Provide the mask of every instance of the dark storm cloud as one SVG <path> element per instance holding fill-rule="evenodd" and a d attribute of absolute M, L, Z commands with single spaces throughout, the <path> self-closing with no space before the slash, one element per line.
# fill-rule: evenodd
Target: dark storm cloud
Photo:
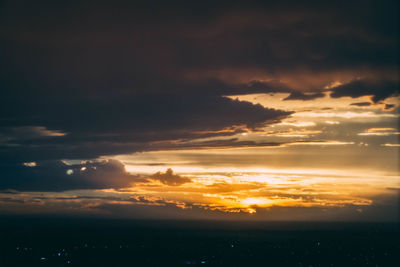
<path fill-rule="evenodd" d="M 372 101 L 375 103 L 382 101 L 391 96 L 398 95 L 399 93 L 399 87 L 397 82 L 393 81 L 383 81 L 367 80 L 356 80 L 346 84 L 336 87 L 332 90 L 331 97 L 336 98 L 346 96 L 354 98 L 371 95 L 372 97 Z"/>
<path fill-rule="evenodd" d="M 283 99 L 284 100 L 313 100 L 317 98 L 320 98 L 325 96 L 324 94 L 320 92 L 314 93 L 306 93 L 306 94 L 299 91 L 293 91 L 289 96 Z"/>
<path fill-rule="evenodd" d="M 113 94 L 116 99 L 106 99 L 107 95 L 101 96 L 95 101 L 68 98 L 68 95 L 61 102 L 55 102 L 50 98 L 45 101 L 49 103 L 45 106 L 37 96 L 26 101 L 24 109 L 5 109 L 3 114 L 11 116 L 19 116 L 8 121 L 4 120 L 2 124 L 8 124 L 7 129 L 22 123 L 30 125 L 45 125 L 51 129 L 56 129 L 69 134 L 62 136 L 50 136 L 43 138 L 18 139 L 17 135 L 0 143 L 0 158 L 24 161 L 33 161 L 41 159 L 66 158 L 92 158 L 104 155 L 119 154 L 147 150 L 153 141 L 195 138 L 201 137 L 200 131 L 216 131 L 229 127 L 241 125 L 250 128 L 256 128 L 268 123 L 277 122 L 291 113 L 265 108 L 260 105 L 254 105 L 250 103 L 212 95 L 148 95 L 126 96 Z"/>
<path fill-rule="evenodd" d="M 251 76 L 257 72 L 270 77 L 294 74 L 306 70 L 312 73 L 343 71 L 357 72 L 359 67 L 377 75 L 394 72 L 398 65 L 395 55 L 398 47 L 396 24 L 396 3 L 389 1 L 365 1 L 301 4 L 297 1 L 285 1 L 279 4 L 256 1 L 242 3 L 229 1 L 188 3 L 158 1 L 85 1 L 2 1 L 0 23 L 0 160 L 20 162 L 72 158 L 95 158 L 100 156 L 148 150 L 158 141 L 198 138 L 198 132 L 216 131 L 214 135 L 228 135 L 219 131 L 228 127 L 239 126 L 254 128 L 286 118 L 291 112 L 268 109 L 261 106 L 221 97 L 225 95 L 284 92 L 291 93 L 288 99 L 303 99 L 320 97 L 321 93 L 314 91 L 321 86 L 306 88 L 310 93 L 300 93 L 280 79 L 258 80 Z M 375 102 L 394 94 L 393 87 L 390 83 L 377 90 L 367 85 L 362 89 L 347 85 L 335 88 L 332 97 L 373 94 Z M 302 81 L 295 82 L 301 87 Z"/>
<path fill-rule="evenodd" d="M 1 172 L 0 189 L 4 190 L 8 189 L 22 191 L 59 191 L 79 189 L 94 189 L 117 188 L 126 187 L 133 183 L 147 180 L 138 176 L 132 175 L 125 171 L 124 165 L 120 162 L 116 160 L 108 160 L 106 161 L 90 162 L 74 165 L 68 165 L 60 161 L 44 162 L 37 163 L 37 166 L 26 166 L 22 164 L 8 163 L 1 163 Z"/>
<path fill-rule="evenodd" d="M 84 89 L 86 93 L 101 90 L 128 90 L 152 92 L 175 91 L 186 91 L 186 87 L 163 86 L 177 80 L 187 79 L 186 75 L 198 76 L 202 73 L 220 72 L 230 68 L 245 70 L 258 68 L 269 74 L 277 74 L 287 71 L 295 72 L 302 68 L 314 71 L 362 68 L 386 70 L 398 66 L 395 56 L 398 46 L 396 24 L 396 4 L 391 1 L 354 1 L 327 3 L 300 4 L 296 1 L 285 1 L 281 4 L 269 4 L 262 1 L 242 3 L 223 2 L 198 4 L 170 2 L 166 3 L 158 2 L 151 4 L 123 1 L 117 1 L 112 5 L 105 1 L 87 1 L 55 3 L 5 1 L 3 5 L 2 44 L 4 53 L 2 63 L 4 67 L 3 77 L 17 87 L 34 87 L 36 91 L 45 88 L 52 90 L 67 90 L 72 94 Z"/>

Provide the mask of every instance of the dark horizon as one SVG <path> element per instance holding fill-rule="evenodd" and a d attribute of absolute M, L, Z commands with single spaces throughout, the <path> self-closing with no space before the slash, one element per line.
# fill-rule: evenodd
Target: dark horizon
<path fill-rule="evenodd" d="M 200 2 L 162 1 L 29 1 L 21 0 L 0 2 L 0 70 L 0 214 L 66 214 L 79 217 L 92 216 L 115 218 L 194 219 L 304 221 L 399 221 L 399 126 L 398 2 L 394 1 L 278 1 L 204 1 Z"/>
<path fill-rule="evenodd" d="M 43 217 L 29 218 L 29 224 L 21 217 L 0 221 L 0 265 L 8 266 L 124 266 L 128 265 L 143 266 L 258 266 L 267 264 L 275 266 L 347 266 L 395 266 L 400 260 L 398 253 L 400 249 L 398 242 L 400 235 L 400 224 L 386 223 L 356 223 L 284 222 L 192 221 L 152 220 L 80 219 L 74 218 L 47 218 Z"/>

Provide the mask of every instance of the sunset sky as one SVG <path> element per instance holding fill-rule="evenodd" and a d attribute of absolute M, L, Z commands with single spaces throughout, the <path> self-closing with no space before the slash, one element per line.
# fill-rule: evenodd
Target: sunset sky
<path fill-rule="evenodd" d="M 400 183 L 399 162 L 399 119 L 398 4 L 393 1 L 279 1 L 275 3 L 264 1 L 1 1 L 0 10 L 0 214 L 95 216 L 110 218 L 123 218 L 324 221 L 398 221 Z"/>

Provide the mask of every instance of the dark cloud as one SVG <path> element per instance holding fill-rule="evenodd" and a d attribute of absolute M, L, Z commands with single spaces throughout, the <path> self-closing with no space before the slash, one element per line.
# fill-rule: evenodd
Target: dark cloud
<path fill-rule="evenodd" d="M 168 144 L 164 146 L 162 145 L 158 146 L 158 149 L 198 149 L 217 148 L 252 147 L 260 147 L 281 146 L 286 144 L 290 144 L 290 142 L 258 142 L 251 140 L 240 140 L 237 138 L 230 138 L 228 139 L 217 139 L 205 141 L 180 142 L 177 142 L 172 144 Z"/>
<path fill-rule="evenodd" d="M 0 190 L 0 194 L 11 194 L 11 195 L 15 194 L 19 194 L 20 192 L 16 190 L 10 189 L 3 189 L 5 190 Z"/>
<path fill-rule="evenodd" d="M 172 169 L 170 168 L 168 168 L 165 173 L 159 172 L 156 173 L 151 176 L 150 175 L 150 179 L 157 180 L 164 184 L 172 186 L 176 186 L 191 182 L 191 180 L 190 178 L 179 176 L 181 175 L 174 174 Z"/>
<path fill-rule="evenodd" d="M 60 161 L 44 162 L 37 163 L 37 166 L 31 167 L 20 164 L 10 164 L 2 163 L 0 169 L 2 178 L 0 181 L 0 189 L 5 190 L 34 191 L 59 191 L 79 189 L 98 189 L 126 187 L 135 182 L 145 181 L 145 179 L 132 175 L 125 171 L 124 165 L 120 162 L 116 160 L 108 160 L 104 161 L 89 162 L 73 165 L 68 165 Z"/>
<path fill-rule="evenodd" d="M 237 90 L 236 94 L 243 94 L 262 93 L 267 93 L 286 92 L 290 92 L 293 90 L 292 89 L 283 83 L 275 81 L 270 81 L 266 82 L 260 81 L 252 81 L 247 84 L 243 85 L 237 85 L 237 88 L 241 88 L 243 90 Z M 236 93 L 232 90 L 231 90 L 227 92 L 234 94 Z"/>
<path fill-rule="evenodd" d="M 285 220 L 302 221 L 377 221 L 386 222 L 391 221 L 395 222 L 399 220 L 398 200 L 399 200 L 398 189 L 381 196 L 375 197 L 371 205 L 360 205 L 348 204 L 336 206 L 317 205 L 312 207 L 292 206 L 273 206 L 264 208 L 256 205 L 251 206 L 258 212 L 251 215 L 244 211 L 229 213 L 223 210 L 223 206 L 212 204 L 205 204 L 189 202 L 180 202 L 168 201 L 162 198 L 157 198 L 140 196 L 122 197 L 99 196 L 63 197 L 44 197 L 30 196 L 27 200 L 26 196 L 0 196 L 0 209 L 3 214 L 12 213 L 16 211 L 23 211 L 31 213 L 50 214 L 97 214 L 95 215 L 129 218 L 169 218 L 173 219 L 182 218 L 211 219 L 238 220 L 287 221 Z"/>
<path fill-rule="evenodd" d="M 205 8 L 208 4 L 184 4 L 172 2 L 167 5 L 160 3 L 152 5 L 118 0 L 112 5 L 102 2 L 85 1 L 51 4 L 5 1 L 2 17 L 3 51 L 7 51 L 3 58 L 4 78 L 15 86 L 33 87 L 37 90 L 67 90 L 71 93 L 77 93 L 83 89 L 85 93 L 103 90 L 131 90 L 143 92 L 161 92 L 166 91 L 187 91 L 186 86 L 171 86 L 177 82 L 191 80 L 203 73 L 220 73 L 230 69 L 236 69 L 238 74 L 256 69 L 271 76 L 278 75 L 284 72 L 296 72 L 300 68 L 315 71 L 362 68 L 384 68 L 396 66 L 397 62 L 393 56 L 397 50 L 395 3 L 384 1 L 348 1 L 344 10 L 341 4 L 330 3 L 306 5 L 291 1 L 286 4 L 272 4 L 250 1 L 247 5 L 224 2 Z"/>
<path fill-rule="evenodd" d="M 217 131 L 234 126 L 242 126 L 254 129 L 268 123 L 276 122 L 288 116 L 290 112 L 264 108 L 260 105 L 254 105 L 250 103 L 212 95 L 168 95 L 120 96 L 114 95 L 114 99 L 94 101 L 66 98 L 59 103 L 50 98 L 46 100 L 47 106 L 38 98 L 27 100 L 24 109 L 16 108 L 5 110 L 3 114 L 12 116 L 13 111 L 19 118 L 2 122 L 9 125 L 2 128 L 9 138 L 0 143 L 0 158 L 24 161 L 31 161 L 49 159 L 78 158 L 95 158 L 99 156 L 134 152 L 148 149 L 153 141 L 195 138 L 201 137 L 201 132 L 206 132 L 205 136 L 228 134 Z M 44 125 L 48 128 L 55 129 L 66 134 L 62 136 L 49 136 L 37 138 L 27 133 L 23 134 L 24 127 L 15 126 L 22 123 L 30 125 Z M 10 128 L 20 128 L 18 135 L 10 132 Z M 213 135 L 207 131 L 216 131 Z M 22 134 L 25 138 L 19 138 Z"/>
<path fill-rule="evenodd" d="M 293 91 L 289 96 L 283 99 L 284 100 L 313 100 L 317 98 L 320 98 L 325 96 L 326 95 L 320 92 L 312 93 L 305 93 L 298 91 Z"/>
<path fill-rule="evenodd" d="M 306 4 L 295 1 L 284 1 L 280 4 L 263 1 L 251 1 L 244 3 L 222 1 L 217 4 L 206 1 L 202 4 L 173 2 L 152 4 L 123 1 L 116 1 L 111 4 L 101 1 L 94 2 L 85 0 L 77 2 L 55 3 L 39 3 L 3 1 L 2 26 L 2 51 L 8 51 L 2 55 L 2 80 L 8 87 L 13 86 L 19 90 L 54 91 L 65 90 L 72 94 L 95 96 L 98 91 L 109 91 L 123 90 L 139 92 L 183 92 L 196 89 L 183 86 L 188 81 L 204 82 L 204 76 L 219 78 L 231 70 L 234 80 L 243 79 L 248 82 L 254 71 L 275 78 L 284 73 L 294 73 L 303 70 L 318 72 L 324 71 L 351 70 L 356 74 L 359 68 L 381 71 L 395 69 L 398 64 L 395 57 L 398 45 L 396 23 L 396 3 L 392 1 L 349 1 L 344 4 L 339 2 Z M 215 90 L 211 85 L 210 89 L 201 88 L 202 92 Z M 225 85 L 224 91 L 233 90 Z"/>
<path fill-rule="evenodd" d="M 227 99 L 224 95 L 285 92 L 291 93 L 288 99 L 314 99 L 323 95 L 315 91 L 333 80 L 341 70 L 352 77 L 364 70 L 373 76 L 388 76 L 397 71 L 398 32 L 396 27 L 397 5 L 396 1 L 352 1 L 329 3 L 315 2 L 306 5 L 297 1 L 285 1 L 278 3 L 263 1 L 247 1 L 243 3 L 228 1 L 206 1 L 181 3 L 177 1 L 96 1 L 1 1 L 0 8 L 0 156 L 3 188 L 14 183 L 15 188 L 39 188 L 41 182 L 48 191 L 79 188 L 105 188 L 102 179 L 94 181 L 95 168 L 86 174 L 65 175 L 66 165 L 51 166 L 56 160 L 89 158 L 156 149 L 159 141 L 182 140 L 232 134 L 220 130 L 240 126 L 254 129 L 290 116 L 290 111 L 274 110 L 242 101 Z M 392 82 L 369 83 L 366 79 L 333 88 L 331 97 L 373 95 L 373 101 L 378 102 L 398 92 L 398 87 Z M 114 163 L 107 163 L 111 169 L 106 171 L 107 175 L 116 174 L 112 188 L 125 184 L 131 177 Z M 20 164 L 29 161 L 44 162 L 45 159 L 53 163 L 30 168 Z M 230 141 L 231 145 L 247 145 L 242 142 Z M 58 174 L 59 183 L 53 183 L 54 173 Z M 293 89 L 309 90 L 309 94 Z"/>
<path fill-rule="evenodd" d="M 391 110 L 396 106 L 393 104 L 385 104 L 384 109 L 387 110 Z"/>
<path fill-rule="evenodd" d="M 83 162 L 79 164 L 70 165 L 62 161 L 54 161 L 32 162 L 19 164 L 11 163 L 1 163 L 0 168 L 2 178 L 0 181 L 0 194 L 18 194 L 24 191 L 36 191 L 47 192 L 51 191 L 56 192 L 60 191 L 86 189 L 108 189 L 110 188 L 119 189 L 132 186 L 136 183 L 146 183 L 155 180 L 170 186 L 178 186 L 186 183 L 190 183 L 191 179 L 173 173 L 173 170 L 169 168 L 164 172 L 158 172 L 150 176 L 142 175 L 133 175 L 127 172 L 123 163 L 117 160 L 110 159 L 106 160 L 100 160 Z"/>
<path fill-rule="evenodd" d="M 356 80 L 346 84 L 341 85 L 332 89 L 331 97 L 336 98 L 347 96 L 350 97 L 355 98 L 363 96 L 367 96 L 372 95 L 372 101 L 375 103 L 382 101 L 391 96 L 398 95 L 399 91 L 398 83 L 394 81 L 381 81 L 362 79 L 364 80 Z"/>
<path fill-rule="evenodd" d="M 356 106 L 360 106 L 361 107 L 365 106 L 369 106 L 372 104 L 369 102 L 355 102 L 357 103 L 352 103 L 349 105 Z"/>

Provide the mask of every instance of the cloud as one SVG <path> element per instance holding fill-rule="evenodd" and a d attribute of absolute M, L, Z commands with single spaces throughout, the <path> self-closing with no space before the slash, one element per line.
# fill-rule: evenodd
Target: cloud
<path fill-rule="evenodd" d="M 383 80 L 381 81 L 377 81 L 364 79 L 362 80 L 355 80 L 346 84 L 340 85 L 332 89 L 331 97 L 335 98 L 347 96 L 354 98 L 371 95 L 373 99 L 371 99 L 375 104 L 389 97 L 394 96 L 399 94 L 399 88 L 397 82 L 391 81 L 387 81 Z"/>
<path fill-rule="evenodd" d="M 35 88 L 40 91 L 64 90 L 82 95 L 100 91 L 117 90 L 157 93 L 168 91 L 188 92 L 184 82 L 197 80 L 203 83 L 210 78 L 226 81 L 232 78 L 246 82 L 257 80 L 264 81 L 279 77 L 295 76 L 299 73 L 309 72 L 306 78 L 300 81 L 291 77 L 302 88 L 317 88 L 348 71 L 353 77 L 361 71 L 372 74 L 395 70 L 398 64 L 395 58 L 398 45 L 396 23 L 396 3 L 384 1 L 365 4 L 359 1 L 346 2 L 346 11 L 337 3 L 317 3 L 306 5 L 293 1 L 272 4 L 264 1 L 250 1 L 245 4 L 236 4 L 226 1 L 213 5 L 212 12 L 208 7 L 197 8 L 197 4 L 170 2 L 167 7 L 163 2 L 151 7 L 145 4 L 115 1 L 112 7 L 104 3 L 96 3 L 95 11 L 90 11 L 93 3 L 84 0 L 74 3 L 45 5 L 41 3 L 31 4 L 28 0 L 19 5 L 9 1 L 3 6 L 4 12 L 2 33 L 4 37 L 2 45 L 4 53 L 2 63 L 5 70 L 3 83 L 17 87 L 26 94 L 33 94 L 20 88 Z M 235 87 L 225 85 L 225 93 L 237 94 Z M 40 17 L 31 17 L 34 12 L 44 14 Z M 253 91 L 253 85 L 246 89 Z"/>
<path fill-rule="evenodd" d="M 394 104 L 385 104 L 384 109 L 385 110 L 393 110 L 395 106 Z"/>
<path fill-rule="evenodd" d="M 19 140 L 31 140 L 47 138 L 62 137 L 68 134 L 59 130 L 50 130 L 43 126 L 18 126 L 16 127 L 0 127 L 0 144 L 3 142 L 7 142 Z"/>
<path fill-rule="evenodd" d="M 203 190 L 205 191 L 203 192 L 214 193 L 229 193 L 241 191 L 245 191 L 259 189 L 265 187 L 265 184 L 256 182 L 242 183 L 237 183 L 217 182 L 219 183 L 214 183 L 210 185 L 207 185 L 207 188 Z"/>
<path fill-rule="evenodd" d="M 252 140 L 241 140 L 238 138 L 231 138 L 227 139 L 217 139 L 205 141 L 198 140 L 194 140 L 189 142 L 178 142 L 170 144 L 161 145 L 157 146 L 155 150 L 178 150 L 197 149 L 230 148 L 241 148 L 264 147 L 273 147 L 277 148 L 282 147 L 302 145 L 304 146 L 308 145 L 312 146 L 341 145 L 353 145 L 355 142 L 349 142 L 334 140 L 297 140 L 281 142 L 265 142 L 261 141 L 259 142 Z M 308 131 L 304 130 L 304 131 L 271 132 L 266 132 L 264 136 L 294 137 L 301 137 L 301 138 L 313 135 L 320 134 L 320 131 Z"/>
<path fill-rule="evenodd" d="M 0 190 L 37 191 L 60 191 L 82 189 L 96 189 L 117 188 L 126 187 L 133 183 L 146 180 L 138 176 L 129 174 L 125 169 L 124 165 L 120 161 L 110 159 L 102 161 L 91 161 L 74 165 L 67 165 L 60 161 L 41 162 L 33 166 L 27 166 L 23 164 L 8 163 L 2 163 L 0 169 L 2 178 L 0 181 Z"/>
<path fill-rule="evenodd" d="M 200 141 L 182 142 L 178 142 L 173 144 L 169 144 L 163 147 L 161 145 L 160 149 L 191 149 L 198 148 L 196 149 L 209 148 L 219 148 L 238 147 L 242 147 L 265 146 L 279 146 L 285 143 L 273 142 L 256 142 L 252 140 L 239 140 L 239 138 L 230 138 L 228 139 L 217 139 L 204 141 L 198 140 Z"/>
<path fill-rule="evenodd" d="M 360 133 L 357 134 L 360 136 L 386 136 L 399 135 L 400 133 L 396 128 L 370 128 Z"/>
<path fill-rule="evenodd" d="M 317 91 L 333 81 L 351 80 L 360 75 L 368 78 L 331 88 L 333 97 L 373 95 L 373 102 L 378 102 L 396 93 L 397 87 L 391 80 L 398 69 L 397 57 L 398 43 L 396 4 L 384 1 L 366 3 L 357 1 L 346 3 L 346 9 L 335 3 L 317 3 L 313 5 L 304 5 L 296 1 L 274 4 L 258 1 L 236 4 L 229 1 L 217 3 L 195 3 L 161 2 L 156 5 L 144 2 L 116 1 L 111 5 L 105 1 L 74 1 L 52 3 L 24 1 L 3 1 L 0 28 L 0 81 L 0 153 L 2 188 L 11 187 L 35 190 L 61 190 L 81 188 L 105 188 L 105 177 L 116 175 L 109 186 L 120 187 L 135 179 L 115 163 L 87 165 L 68 167 L 60 163 L 60 159 L 91 159 L 103 156 L 159 149 L 162 142 L 181 142 L 205 137 L 235 135 L 237 131 L 225 132 L 227 128 L 242 128 L 254 129 L 277 122 L 291 115 L 291 111 L 277 110 L 223 97 L 229 95 L 284 92 L 290 94 L 289 99 L 314 99 L 324 94 Z M 253 143 L 233 140 L 206 143 L 202 146 L 245 146 Z M 331 117 L 336 114 L 325 113 L 313 116 Z M 369 77 L 379 77 L 380 82 L 370 82 Z M 36 162 L 37 166 L 22 166 L 30 162 Z M 81 173 L 83 166 L 91 172 Z M 338 114 L 353 117 L 360 114 Z M 364 117 L 373 116 L 365 112 Z"/>
<path fill-rule="evenodd" d="M 312 93 L 305 93 L 298 91 L 292 91 L 290 95 L 283 99 L 284 100 L 313 100 L 317 98 L 320 98 L 325 96 L 326 95 L 320 92 Z"/>
<path fill-rule="evenodd" d="M 400 147 L 400 144 L 396 144 L 386 143 L 385 144 L 381 144 L 381 146 L 388 147 Z"/>
<path fill-rule="evenodd" d="M 129 218 L 182 218 L 195 217 L 199 219 L 212 218 L 218 214 L 221 219 L 268 220 L 321 220 L 350 220 L 385 221 L 398 221 L 398 188 L 388 188 L 384 194 L 370 199 L 359 197 L 351 197 L 347 194 L 342 195 L 328 194 L 321 189 L 312 191 L 317 195 L 304 194 L 300 192 L 284 189 L 277 191 L 268 189 L 255 192 L 237 192 L 242 189 L 236 185 L 231 186 L 237 194 L 231 194 L 231 189 L 222 184 L 220 193 L 230 193 L 220 195 L 226 202 L 232 200 L 233 207 L 222 203 L 196 202 L 189 200 L 170 200 L 160 197 L 131 194 L 109 195 L 98 192 L 80 196 L 68 195 L 64 193 L 53 193 L 48 195 L 40 193 L 23 193 L 9 194 L 0 192 L 0 209 L 3 214 L 19 212 L 42 214 L 71 214 L 96 215 Z M 272 204 L 278 200 L 285 202 Z M 253 190 L 251 186 L 246 190 Z M 236 202 L 240 199 L 244 202 Z M 211 199 L 214 194 L 209 195 Z M 243 197 L 238 199 L 237 195 Z M 268 200 L 272 201 L 270 206 Z"/>
<path fill-rule="evenodd" d="M 354 143 L 355 142 L 338 141 L 332 140 L 322 141 L 316 140 L 314 141 L 300 141 L 289 143 L 287 144 L 290 145 L 298 145 L 302 146 L 306 145 L 313 146 L 333 146 L 340 145 L 338 146 L 345 145 L 353 145 Z"/>
<path fill-rule="evenodd" d="M 133 186 L 137 183 L 148 183 L 154 180 L 170 186 L 177 186 L 192 182 L 190 178 L 174 174 L 172 169 L 168 168 L 165 172 L 158 172 L 150 176 L 144 175 L 134 175 L 127 172 L 123 163 L 114 159 L 109 159 L 105 160 L 100 160 L 84 161 L 78 164 L 70 164 L 63 161 L 44 161 L 32 163 L 33 162 L 17 164 L 10 162 L 4 162 L 0 165 L 0 169 L 2 178 L 0 181 L 0 193 L 12 193 L 20 191 L 58 192 L 70 190 L 115 189 L 127 188 Z"/>
<path fill-rule="evenodd" d="M 164 184 L 172 186 L 177 186 L 181 185 L 185 183 L 190 183 L 191 181 L 191 179 L 190 178 L 179 176 L 181 175 L 174 174 L 172 169 L 168 168 L 165 173 L 159 172 L 156 173 L 151 176 L 150 175 L 150 179 L 157 180 Z"/>
<path fill-rule="evenodd" d="M 355 102 L 357 103 L 352 103 L 349 105 L 362 107 L 365 106 L 369 106 L 372 104 L 369 102 Z"/>
<path fill-rule="evenodd" d="M 53 99 L 47 98 L 48 105 L 41 105 L 39 100 L 31 99 L 33 103 L 18 111 L 25 118 L 12 123 L 40 122 L 70 134 L 58 137 L 27 140 L 22 138 L 9 140 L 0 143 L 0 158 L 29 162 L 33 161 L 72 158 L 81 159 L 141 151 L 148 149 L 153 142 L 197 138 L 201 137 L 201 131 L 207 136 L 227 135 L 236 133 L 219 132 L 229 127 L 243 126 L 247 128 L 254 129 L 269 123 L 278 122 L 292 113 L 290 112 L 266 108 L 243 101 L 234 100 L 224 97 L 212 95 L 133 95 L 123 96 L 116 93 L 111 99 L 98 102 L 85 99 L 74 100 L 69 95 L 61 102 L 54 103 Z"/>

